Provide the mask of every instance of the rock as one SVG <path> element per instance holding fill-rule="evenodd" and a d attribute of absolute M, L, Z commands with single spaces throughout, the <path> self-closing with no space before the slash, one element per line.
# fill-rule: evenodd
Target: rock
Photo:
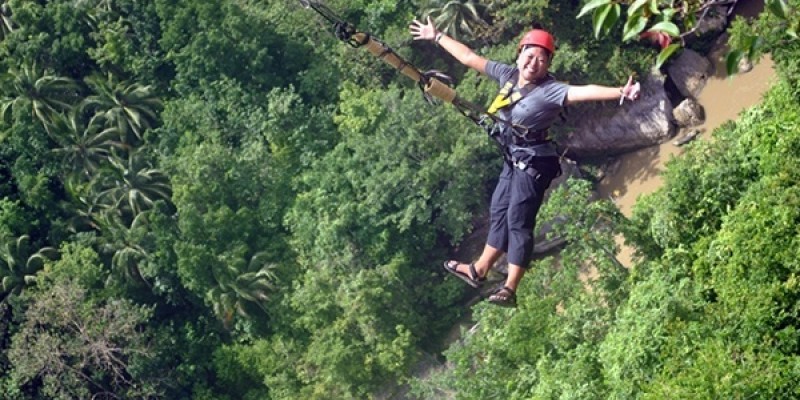
<path fill-rule="evenodd" d="M 738 69 L 738 73 L 745 73 L 750 71 L 753 69 L 753 65 L 752 61 L 748 58 L 747 57 L 743 57 L 739 62 L 737 67 Z"/>
<path fill-rule="evenodd" d="M 732 3 L 727 5 L 719 5 L 713 6 L 709 9 L 704 18 L 698 21 L 697 29 L 695 30 L 696 34 L 701 36 L 710 34 L 714 36 L 717 36 L 727 29 L 730 12 L 734 5 Z"/>
<path fill-rule="evenodd" d="M 610 162 L 606 163 L 604 167 L 604 171 L 603 176 L 615 176 L 620 169 L 623 161 L 619 158 L 611 158 Z M 602 178 L 599 179 L 602 180 Z"/>
<path fill-rule="evenodd" d="M 681 95 L 685 97 L 697 98 L 704 87 L 709 76 L 714 73 L 714 66 L 707 58 L 692 50 L 685 49 L 669 64 L 667 73 L 670 78 Z"/>
<path fill-rule="evenodd" d="M 582 173 L 578 165 L 575 161 L 565 157 L 561 159 L 560 167 L 562 171 L 561 175 L 553 180 L 550 186 L 551 189 L 557 187 L 562 184 L 571 177 L 576 178 L 583 178 Z"/>
<path fill-rule="evenodd" d="M 730 11 L 735 4 L 723 4 L 712 6 L 707 10 L 704 9 L 695 16 L 698 18 L 697 25 L 692 32 L 684 37 L 685 43 L 687 47 L 703 52 L 707 51 L 710 43 L 727 29 Z"/>
<path fill-rule="evenodd" d="M 685 135 L 677 139 L 673 144 L 676 146 L 682 146 L 687 143 L 693 140 L 700 134 L 700 130 L 694 129 Z"/>
<path fill-rule="evenodd" d="M 725 77 L 725 60 L 728 54 L 729 49 L 728 42 L 730 36 L 726 31 L 716 38 L 712 44 L 707 55 L 710 63 L 715 66 L 715 75 L 718 77 Z"/>
<path fill-rule="evenodd" d="M 628 102 L 621 106 L 614 102 L 586 104 L 580 104 L 571 107 L 568 116 L 568 123 L 573 124 L 572 131 L 559 140 L 560 145 L 574 157 L 612 156 L 661 143 L 674 135 L 674 127 L 671 123 L 673 106 L 664 89 L 664 75 L 649 75 L 642 83 L 642 94 L 638 101 Z"/>
<path fill-rule="evenodd" d="M 690 127 L 702 124 L 705 120 L 705 114 L 704 109 L 694 98 L 686 98 L 673 109 L 672 113 L 674 120 L 679 127 Z"/>

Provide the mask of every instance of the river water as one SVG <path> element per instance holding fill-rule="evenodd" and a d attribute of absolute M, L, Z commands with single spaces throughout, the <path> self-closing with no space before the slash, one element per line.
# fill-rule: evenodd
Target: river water
<path fill-rule="evenodd" d="M 712 131 L 728 120 L 735 120 L 742 111 L 759 103 L 762 97 L 776 77 L 772 61 L 767 55 L 747 73 L 727 77 L 724 59 L 726 49 L 720 49 L 711 53 L 711 57 L 716 69 L 715 74 L 707 82 L 697 100 L 705 109 L 706 120 L 703 125 L 691 128 L 702 131 L 695 140 L 709 140 Z M 673 141 L 683 133 L 679 133 L 677 137 L 661 144 L 625 154 L 619 158 L 618 166 L 602 180 L 598 186 L 598 191 L 601 197 L 612 199 L 626 216 L 630 216 L 635 202 L 640 195 L 652 193 L 662 185 L 662 174 L 666 162 L 682 153 L 686 147 L 676 146 Z M 743 1 L 744 8 L 735 10 L 739 16 L 756 15 L 763 7 L 763 2 Z M 623 245 L 620 237 L 617 241 L 622 250 L 618 258 L 623 265 L 631 266 L 631 250 Z"/>

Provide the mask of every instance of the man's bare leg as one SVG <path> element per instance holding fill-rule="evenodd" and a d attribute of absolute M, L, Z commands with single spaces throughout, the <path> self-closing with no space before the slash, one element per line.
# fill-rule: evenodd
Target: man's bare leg
<path fill-rule="evenodd" d="M 526 270 L 517 265 L 513 264 L 509 264 L 508 269 L 508 275 L 504 287 L 499 289 L 489 296 L 488 301 L 503 307 L 516 307 L 517 303 L 516 298 L 516 290 Z"/>
<path fill-rule="evenodd" d="M 504 252 L 487 244 L 484 248 L 482 253 L 478 260 L 474 262 L 475 269 L 479 277 L 485 277 L 490 269 L 492 268 L 497 261 L 504 253 Z M 469 263 L 465 264 L 459 263 L 456 269 L 460 272 L 470 276 Z"/>
<path fill-rule="evenodd" d="M 515 291 L 519 284 L 526 271 L 525 269 L 517 265 L 509 264 L 508 267 L 508 275 L 506 281 L 505 286 Z"/>

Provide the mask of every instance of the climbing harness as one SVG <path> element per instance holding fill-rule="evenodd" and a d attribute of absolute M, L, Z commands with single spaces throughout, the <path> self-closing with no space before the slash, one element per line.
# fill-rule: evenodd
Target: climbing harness
<path fill-rule="evenodd" d="M 502 87 L 491 104 L 487 111 L 488 114 L 494 116 L 497 121 L 504 122 L 506 126 L 510 126 L 513 128 L 508 133 L 512 144 L 520 146 L 529 146 L 541 144 L 548 140 L 548 130 L 544 130 L 534 131 L 524 126 L 511 123 L 496 115 L 502 109 L 507 108 L 511 108 L 531 92 L 531 89 L 527 86 L 514 90 L 518 75 L 516 72 Z M 555 79 L 548 75 L 545 80 Z"/>
<path fill-rule="evenodd" d="M 514 84 L 512 78 L 501 88 L 496 97 L 486 112 L 494 114 L 502 108 L 511 106 L 520 100 L 529 92 L 524 88 L 517 91 L 512 91 Z"/>
<path fill-rule="evenodd" d="M 549 133 L 547 129 L 538 131 L 531 130 L 524 126 L 506 123 L 494 125 L 494 131 L 489 135 L 502 146 L 505 161 L 512 167 L 520 170 L 538 179 L 541 174 L 533 164 L 540 157 L 559 157 L 554 147 L 550 145 L 548 137 Z M 501 120 L 496 114 L 504 109 L 510 109 L 532 91 L 528 86 L 522 87 L 515 90 L 515 84 L 518 76 L 516 72 L 505 83 L 498 92 L 487 111 L 490 115 L 494 115 L 496 119 Z M 542 81 L 555 79 L 549 75 Z"/>

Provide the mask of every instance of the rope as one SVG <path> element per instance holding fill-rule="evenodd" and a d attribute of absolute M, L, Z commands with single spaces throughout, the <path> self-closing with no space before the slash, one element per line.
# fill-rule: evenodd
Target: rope
<path fill-rule="evenodd" d="M 421 90 L 426 101 L 434 105 L 437 98 L 450 103 L 463 115 L 485 130 L 491 137 L 496 123 L 504 123 L 516 134 L 517 129 L 512 123 L 487 112 L 485 109 L 458 97 L 456 92 L 452 89 L 453 79 L 449 76 L 437 70 L 422 72 L 412 64 L 403 59 L 392 49 L 367 33 L 358 31 L 355 27 L 342 19 L 326 6 L 318 1 L 310 0 L 299 0 L 304 7 L 312 9 L 333 24 L 336 38 L 354 47 L 366 46 L 370 52 L 416 82 Z"/>

